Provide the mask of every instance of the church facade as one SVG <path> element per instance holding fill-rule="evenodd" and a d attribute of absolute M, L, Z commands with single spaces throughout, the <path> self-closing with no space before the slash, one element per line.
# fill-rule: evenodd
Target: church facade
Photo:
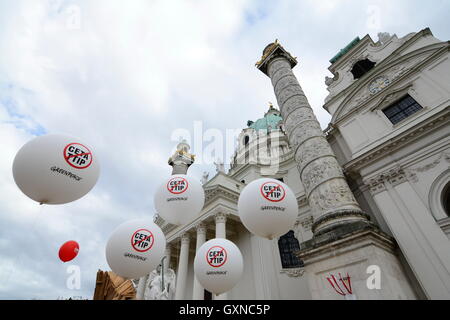
<path fill-rule="evenodd" d="M 402 37 L 381 33 L 376 43 L 369 35 L 356 39 L 331 60 L 330 71 L 335 77 L 325 79 L 329 94 L 323 107 L 332 115 L 329 127 L 318 136 L 311 134 L 314 118 L 300 87 L 290 70 L 298 62 L 276 42 L 267 46 L 257 67 L 272 79 L 280 111 L 271 105 L 262 118 L 248 123 L 239 136 L 237 147 L 228 172 L 219 169 L 216 175 L 204 184 L 206 200 L 201 214 L 184 226 L 169 225 L 156 215 L 155 222 L 160 225 L 167 238 L 166 266 L 176 271 L 175 299 L 342 299 L 350 297 L 358 299 L 450 299 L 450 54 L 450 43 L 437 40 L 428 28 Z M 239 195 L 247 183 L 262 177 L 276 178 L 287 184 L 296 194 L 298 205 L 298 218 L 291 231 L 278 239 L 268 240 L 252 235 L 240 222 L 237 206 Z M 193 262 L 196 250 L 206 241 L 217 237 L 228 238 L 240 248 L 244 259 L 244 273 L 240 282 L 228 293 L 215 297 L 201 287 L 193 272 Z M 182 143 L 169 161 L 176 173 L 183 173 L 195 160 L 189 153 L 189 146 Z M 352 288 L 352 295 L 341 295 L 330 280 L 341 274 L 347 276 Z M 336 159 L 340 169 L 327 174 L 327 165 L 332 166 Z M 296 98 L 300 99 L 296 108 L 290 108 Z M 302 136 L 298 138 L 296 131 L 303 126 Z"/>

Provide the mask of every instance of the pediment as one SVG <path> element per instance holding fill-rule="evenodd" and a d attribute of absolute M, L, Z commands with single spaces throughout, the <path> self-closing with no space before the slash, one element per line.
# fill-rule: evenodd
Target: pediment
<path fill-rule="evenodd" d="M 213 201 L 219 199 L 223 199 L 230 200 L 237 203 L 237 202 L 239 198 L 239 193 L 235 191 L 229 189 L 220 185 L 217 185 L 212 187 L 205 189 L 205 205 L 212 202 Z"/>
<path fill-rule="evenodd" d="M 413 89 L 413 85 L 414 84 L 410 83 L 405 86 L 402 87 L 395 90 L 388 90 L 382 95 L 377 99 L 377 101 L 371 109 L 371 111 L 378 109 L 383 109 L 398 100 L 404 96 L 412 90 L 415 90 Z"/>
<path fill-rule="evenodd" d="M 387 98 L 387 92 L 392 93 L 391 88 L 407 74 L 416 70 L 417 66 L 434 55 L 438 51 L 444 47 L 448 47 L 448 43 L 439 43 L 424 47 L 406 55 L 394 57 L 388 61 L 385 61 L 373 70 L 367 78 L 360 79 L 360 83 L 355 83 L 355 87 L 347 94 L 345 99 L 340 104 L 333 116 L 331 122 L 333 124 L 345 118 L 353 112 L 362 108 L 375 99 Z M 389 80 L 389 85 L 381 91 L 376 93 L 371 93 L 369 87 L 373 80 L 383 77 Z"/>

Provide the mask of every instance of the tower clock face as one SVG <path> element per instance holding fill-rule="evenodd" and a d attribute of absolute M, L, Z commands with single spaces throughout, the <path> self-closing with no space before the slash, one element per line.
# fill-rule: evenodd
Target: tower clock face
<path fill-rule="evenodd" d="M 390 84 L 390 80 L 386 77 L 382 76 L 377 78 L 369 84 L 369 91 L 373 94 L 375 94 L 379 92 L 385 88 Z"/>

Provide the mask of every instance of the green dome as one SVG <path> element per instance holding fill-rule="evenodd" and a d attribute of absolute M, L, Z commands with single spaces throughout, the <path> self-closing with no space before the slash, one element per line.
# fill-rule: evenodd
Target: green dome
<path fill-rule="evenodd" d="M 249 128 L 252 128 L 256 130 L 265 130 L 267 131 L 279 129 L 279 126 L 283 119 L 282 118 L 279 113 L 280 112 L 272 107 L 268 111 L 263 118 L 259 119 L 255 122 L 249 121 L 248 124 Z"/>

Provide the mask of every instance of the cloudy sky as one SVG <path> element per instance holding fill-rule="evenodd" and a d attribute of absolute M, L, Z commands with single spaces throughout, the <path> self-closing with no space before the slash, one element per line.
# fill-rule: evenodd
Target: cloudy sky
<path fill-rule="evenodd" d="M 209 155 L 204 152 L 212 142 L 226 145 L 226 133 L 245 127 L 247 120 L 256 120 L 268 109 L 268 101 L 276 102 L 269 79 L 254 67 L 264 47 L 277 38 L 300 62 L 295 71 L 323 127 L 327 126 L 330 117 L 321 107 L 327 94 L 324 78 L 331 75 L 327 70 L 330 58 L 357 36 L 371 35 L 376 42 L 378 32 L 385 31 L 401 36 L 429 27 L 438 39 L 450 40 L 450 1 L 376 0 L 210 1 L 169 1 L 137 0 L 125 1 L 0 0 L 0 299 L 54 299 L 73 296 L 92 298 L 97 269 L 109 270 L 103 251 L 109 235 L 116 226 L 128 219 L 153 216 L 153 193 L 162 179 L 171 173 L 167 161 L 180 136 L 200 142 L 192 145 L 199 162 L 189 171 L 200 178 L 203 171 L 210 171 L 210 178 L 216 173 L 212 159 L 221 155 L 227 164 L 230 151 Z M 65 133 L 78 137 L 92 146 L 101 163 L 101 176 L 95 188 L 85 197 L 72 203 L 56 206 L 40 206 L 22 194 L 13 181 L 11 169 L 14 156 L 21 146 L 34 137 L 48 133 Z M 82 283 L 80 290 L 72 290 L 66 287 L 68 265 L 60 262 L 57 255 L 60 244 L 73 239 L 80 243 L 80 254 L 70 265 L 80 266 Z M 195 126 L 203 135 L 193 135 Z"/>

